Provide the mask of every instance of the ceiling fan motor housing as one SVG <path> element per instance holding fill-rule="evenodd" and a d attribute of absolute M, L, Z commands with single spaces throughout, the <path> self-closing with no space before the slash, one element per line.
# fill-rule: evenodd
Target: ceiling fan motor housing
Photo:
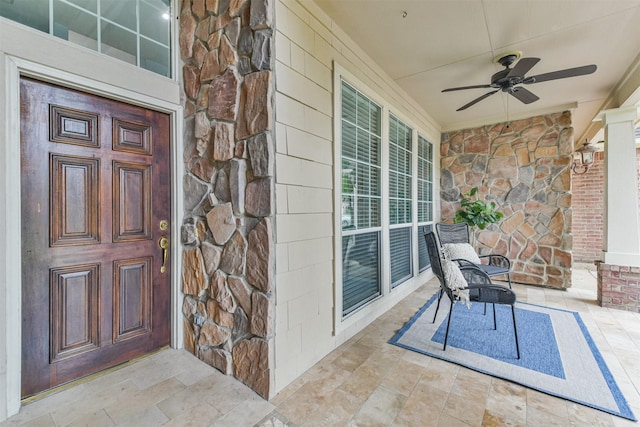
<path fill-rule="evenodd" d="M 514 87 L 519 84 L 525 83 L 525 80 L 524 75 L 510 75 L 513 69 L 509 67 L 521 57 L 521 53 L 508 53 L 495 61 L 506 68 L 499 71 L 492 75 L 490 86 L 494 88 L 499 89 L 505 92 L 512 92 Z M 528 81 L 526 83 L 533 83 Z"/>
<path fill-rule="evenodd" d="M 510 71 L 511 73 L 511 68 L 507 68 L 492 75 L 491 80 L 491 87 L 507 92 L 511 89 L 516 85 L 523 83 L 524 79 L 523 76 L 509 76 Z"/>

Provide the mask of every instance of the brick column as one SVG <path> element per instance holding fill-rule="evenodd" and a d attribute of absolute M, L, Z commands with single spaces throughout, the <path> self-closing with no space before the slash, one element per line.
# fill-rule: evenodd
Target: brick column
<path fill-rule="evenodd" d="M 640 313 L 640 267 L 634 267 L 611 265 L 600 262 L 596 262 L 597 268 L 597 299 L 599 304 L 603 307 L 621 309 Z"/>

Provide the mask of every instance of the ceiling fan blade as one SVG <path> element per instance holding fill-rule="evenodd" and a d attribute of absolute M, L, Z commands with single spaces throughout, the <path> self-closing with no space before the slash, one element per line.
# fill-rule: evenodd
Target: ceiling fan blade
<path fill-rule="evenodd" d="M 490 88 L 491 86 L 487 84 L 483 84 L 485 85 L 477 85 L 460 87 L 450 88 L 442 90 L 441 92 L 448 92 L 453 91 L 470 89 L 485 88 Z"/>
<path fill-rule="evenodd" d="M 590 74 L 596 71 L 597 65 L 590 65 L 573 68 L 547 73 L 537 75 L 526 78 L 523 82 L 527 84 L 536 83 L 552 80 L 584 75 Z"/>
<path fill-rule="evenodd" d="M 525 88 L 523 87 L 514 87 L 509 93 L 520 101 L 525 104 L 529 104 L 538 100 L 540 98 Z"/>
<path fill-rule="evenodd" d="M 527 57 L 526 58 L 522 58 L 518 61 L 513 69 L 509 73 L 506 77 L 519 76 L 523 76 L 537 64 L 540 60 L 539 58 Z"/>
<path fill-rule="evenodd" d="M 457 111 L 461 111 L 466 109 L 481 101 L 482 100 L 499 91 L 500 90 L 495 90 L 487 93 L 475 99 L 456 110 Z"/>

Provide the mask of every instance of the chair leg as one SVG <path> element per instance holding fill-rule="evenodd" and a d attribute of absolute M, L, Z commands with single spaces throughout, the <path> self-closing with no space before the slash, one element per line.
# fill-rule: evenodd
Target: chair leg
<path fill-rule="evenodd" d="M 509 289 L 512 289 L 512 285 L 510 277 L 510 273 L 507 272 L 506 276 L 508 281 Z"/>
<path fill-rule="evenodd" d="M 495 330 L 497 329 L 496 320 L 496 313 L 495 304 L 492 304 L 493 312 L 494 329 Z"/>
<path fill-rule="evenodd" d="M 444 293 L 442 289 L 440 289 L 440 291 L 436 308 L 434 315 L 434 317 L 432 323 L 435 323 L 436 318 L 439 307 L 443 294 Z"/>
<path fill-rule="evenodd" d="M 486 308 L 487 304 L 485 301 L 484 306 L 484 310 L 483 315 L 486 315 Z"/>
<path fill-rule="evenodd" d="M 518 338 L 517 331 L 515 314 L 515 310 L 513 305 L 511 306 L 512 314 L 515 340 L 517 353 L 517 359 L 520 359 L 520 355 Z"/>
<path fill-rule="evenodd" d="M 448 314 L 447 327 L 446 326 L 445 338 L 443 347 L 443 351 L 447 350 L 446 349 L 447 342 L 448 338 L 449 328 L 452 315 L 453 308 L 454 304 L 453 301 L 451 301 L 450 310 Z"/>

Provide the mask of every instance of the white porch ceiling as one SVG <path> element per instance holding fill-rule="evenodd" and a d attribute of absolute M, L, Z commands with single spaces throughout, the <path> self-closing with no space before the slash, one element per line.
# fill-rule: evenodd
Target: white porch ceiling
<path fill-rule="evenodd" d="M 508 114 L 510 120 L 573 108 L 574 138 L 582 138 L 589 125 L 640 53 L 640 0 L 314 0 L 347 34 L 439 123 L 445 131 L 505 121 Z M 492 60 L 501 53 L 513 50 L 523 51 L 523 57 L 537 57 L 542 60 L 528 72 L 527 76 L 592 64 L 598 65 L 597 71 L 589 75 L 527 85 L 528 89 L 541 98 L 528 106 L 501 91 L 464 111 L 456 112 L 457 108 L 490 90 L 478 89 L 441 93 L 446 88 L 490 83 L 490 75 L 504 68 Z"/>

